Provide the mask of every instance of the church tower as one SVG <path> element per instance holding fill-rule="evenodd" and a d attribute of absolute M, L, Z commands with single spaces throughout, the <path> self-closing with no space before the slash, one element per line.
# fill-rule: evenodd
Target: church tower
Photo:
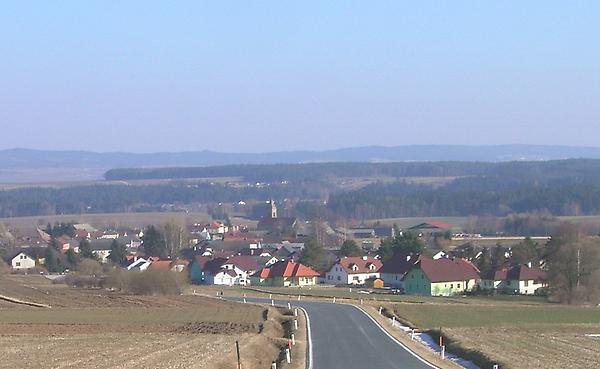
<path fill-rule="evenodd" d="M 270 200 L 271 210 L 271 218 L 274 219 L 278 217 L 277 211 L 277 207 L 273 199 Z"/>

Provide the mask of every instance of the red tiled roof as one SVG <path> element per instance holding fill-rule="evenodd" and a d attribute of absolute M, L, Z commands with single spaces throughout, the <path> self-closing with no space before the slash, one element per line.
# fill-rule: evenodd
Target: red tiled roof
<path fill-rule="evenodd" d="M 229 258 L 226 264 L 234 264 L 242 270 L 247 271 L 245 272 L 251 271 L 255 271 L 261 268 L 256 261 L 256 258 L 251 256 L 239 255 Z"/>
<path fill-rule="evenodd" d="M 416 268 L 420 268 L 431 282 L 460 281 L 464 280 L 479 279 L 479 274 L 477 268 L 472 264 L 464 259 L 458 258 L 451 259 L 443 258 L 435 260 L 428 257 L 422 257 L 415 265 Z"/>
<path fill-rule="evenodd" d="M 264 268 L 255 275 L 261 278 L 286 277 L 316 277 L 320 275 L 320 274 L 309 267 L 304 265 L 300 263 L 296 263 L 291 260 L 280 262 L 275 264 L 269 268 Z"/>
<path fill-rule="evenodd" d="M 502 269 L 495 272 L 494 276 L 494 280 L 547 280 L 547 273 L 541 269 L 537 267 L 531 267 L 531 268 L 526 265 L 518 265 L 511 267 Z"/>
<path fill-rule="evenodd" d="M 383 265 L 381 261 L 371 256 L 365 257 L 345 257 L 338 260 L 338 264 L 349 274 L 371 273 L 379 271 Z M 368 268 L 372 265 L 372 269 Z M 353 269 L 354 265 L 356 270 Z"/>
<path fill-rule="evenodd" d="M 155 260 L 150 264 L 149 268 L 154 269 L 162 269 L 166 270 L 170 269 L 170 266 L 172 262 L 172 260 Z"/>

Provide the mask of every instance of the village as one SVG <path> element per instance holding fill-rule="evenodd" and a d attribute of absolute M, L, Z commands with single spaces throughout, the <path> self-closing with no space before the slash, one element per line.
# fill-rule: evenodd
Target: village
<path fill-rule="evenodd" d="M 254 229 L 218 220 L 181 225 L 169 224 L 162 233 L 153 225 L 143 229 L 97 229 L 89 224 L 60 224 L 37 227 L 33 233 L 14 240 L 14 246 L 3 257 L 15 273 L 40 273 L 49 277 L 86 271 L 79 267 L 80 260 L 92 260 L 105 268 L 92 268 L 95 274 L 106 274 L 108 266 L 132 273 L 149 270 L 169 270 L 185 277 L 191 284 L 226 286 L 280 287 L 351 286 L 364 289 L 368 293 L 402 294 L 428 296 L 483 295 L 495 294 L 548 295 L 549 282 L 543 259 L 532 254 L 539 245 L 529 238 L 519 237 L 507 238 L 513 246 L 474 249 L 472 245 L 447 247 L 451 240 L 482 239 L 481 235 L 464 234 L 439 220 L 429 220 L 401 230 L 394 226 L 358 227 L 342 227 L 328 231 L 332 236 L 344 238 L 341 248 L 321 246 L 304 223 L 295 218 L 279 217 L 276 202 L 269 200 L 264 214 Z M 446 246 L 436 249 L 426 248 L 427 243 L 434 245 L 446 241 Z M 527 255 L 523 256 L 523 243 L 529 246 Z M 163 244 L 164 248 L 149 247 L 151 243 Z M 548 237 L 537 237 L 546 242 Z"/>

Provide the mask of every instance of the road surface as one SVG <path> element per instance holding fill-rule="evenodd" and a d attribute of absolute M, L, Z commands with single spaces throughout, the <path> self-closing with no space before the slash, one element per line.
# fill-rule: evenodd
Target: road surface
<path fill-rule="evenodd" d="M 356 306 L 323 302 L 289 301 L 292 305 L 305 309 L 309 318 L 312 358 L 310 368 L 315 369 L 431 369 L 436 367 L 426 363 L 404 348 L 388 335 L 367 315 Z M 247 302 L 271 303 L 268 299 L 247 298 Z M 275 300 L 275 304 L 286 305 L 288 301 L 282 300 Z M 242 299 L 233 299 L 238 301 Z"/>

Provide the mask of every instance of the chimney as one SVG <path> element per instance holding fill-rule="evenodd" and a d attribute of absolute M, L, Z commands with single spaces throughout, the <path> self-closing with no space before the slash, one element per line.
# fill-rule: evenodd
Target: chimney
<path fill-rule="evenodd" d="M 532 266 L 532 265 L 531 261 L 527 263 L 527 265 L 530 269 Z"/>
<path fill-rule="evenodd" d="M 363 256 L 362 259 L 366 261 L 367 259 L 368 261 L 368 257 L 367 256 Z"/>

